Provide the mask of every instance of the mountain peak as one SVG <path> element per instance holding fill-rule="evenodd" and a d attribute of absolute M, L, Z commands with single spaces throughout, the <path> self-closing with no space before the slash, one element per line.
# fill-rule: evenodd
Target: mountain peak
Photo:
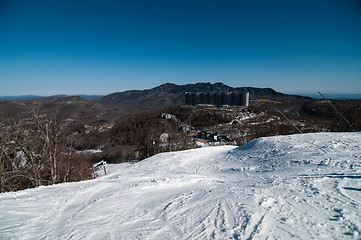
<path fill-rule="evenodd" d="M 284 100 L 308 100 L 311 98 L 308 98 L 280 93 L 270 88 L 239 87 L 237 88 L 231 87 L 223 83 L 219 82 L 213 84 L 209 82 L 199 82 L 194 84 L 178 85 L 168 82 L 151 89 L 143 90 L 136 90 L 114 93 L 99 99 L 99 102 L 110 104 L 115 104 L 128 105 L 139 109 L 140 110 L 150 110 L 152 109 L 169 107 L 183 104 L 184 100 L 184 92 L 191 92 L 217 93 L 222 92 L 242 92 L 249 91 L 251 99 L 258 99 L 262 98 Z"/>

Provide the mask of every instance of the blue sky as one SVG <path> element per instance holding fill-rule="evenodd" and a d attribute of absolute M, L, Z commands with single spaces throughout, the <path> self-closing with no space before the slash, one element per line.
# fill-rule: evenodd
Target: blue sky
<path fill-rule="evenodd" d="M 202 82 L 222 82 L 234 87 L 248 86 L 259 87 L 270 87 L 285 93 L 311 93 L 319 91 L 327 93 L 361 93 L 361 0 L 254 0 L 250 1 L 212 0 L 134 0 L 130 1 L 92 0 L 0 0 L 0 96 L 32 94 L 39 95 L 68 94 L 105 94 L 132 89 L 146 89 L 168 82 L 179 84 Z"/>

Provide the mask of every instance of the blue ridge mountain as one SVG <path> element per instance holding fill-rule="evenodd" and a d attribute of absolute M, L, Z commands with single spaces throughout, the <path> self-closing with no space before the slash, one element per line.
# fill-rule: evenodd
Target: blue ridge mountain
<path fill-rule="evenodd" d="M 201 83 L 182 85 L 178 85 L 170 83 L 166 83 L 151 89 L 141 90 L 133 90 L 121 92 L 116 92 L 101 98 L 96 101 L 101 103 L 115 105 L 128 105 L 143 110 L 148 110 L 165 107 L 169 107 L 182 104 L 184 103 L 184 96 L 185 92 L 198 92 L 209 93 L 232 92 L 250 92 L 250 100 L 261 99 L 268 99 L 284 101 L 307 101 L 312 100 L 312 98 L 294 95 L 290 95 L 281 93 L 269 88 L 241 87 L 234 88 L 222 83 L 213 83 L 215 84 L 209 83 Z"/>

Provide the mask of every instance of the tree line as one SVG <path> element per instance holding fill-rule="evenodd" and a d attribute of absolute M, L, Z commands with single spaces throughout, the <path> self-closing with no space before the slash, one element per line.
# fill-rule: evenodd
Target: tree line
<path fill-rule="evenodd" d="M 33 112 L 30 116 L 17 119 L 6 119 L 2 121 L 0 131 L 0 192 L 13 191 L 44 185 L 83 180 L 92 178 L 93 174 L 91 167 L 91 162 L 82 156 L 77 156 L 72 148 L 73 143 L 71 138 L 68 137 L 66 132 L 68 123 L 59 119 L 49 119 L 45 114 L 43 115 Z"/>

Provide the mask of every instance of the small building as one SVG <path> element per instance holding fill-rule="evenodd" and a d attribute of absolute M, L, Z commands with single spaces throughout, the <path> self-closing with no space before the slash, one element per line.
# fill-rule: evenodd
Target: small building
<path fill-rule="evenodd" d="M 160 116 L 160 118 L 167 119 L 171 119 L 172 117 L 172 115 L 168 113 L 162 113 Z"/>

